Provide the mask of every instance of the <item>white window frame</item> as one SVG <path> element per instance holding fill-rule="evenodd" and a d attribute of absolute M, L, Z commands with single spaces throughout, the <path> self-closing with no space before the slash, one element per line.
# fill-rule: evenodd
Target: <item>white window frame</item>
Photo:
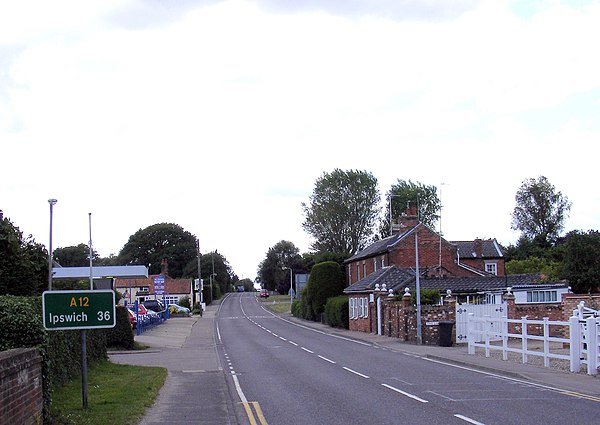
<path fill-rule="evenodd" d="M 485 271 L 492 274 L 497 275 L 497 263 L 495 262 L 486 262 L 485 265 Z"/>
<path fill-rule="evenodd" d="M 527 292 L 527 303 L 554 303 L 558 302 L 558 290 L 532 290 Z"/>
<path fill-rule="evenodd" d="M 364 297 L 362 298 L 363 302 L 363 312 L 362 317 L 364 318 L 368 318 L 369 314 L 369 302 L 367 297 Z"/>

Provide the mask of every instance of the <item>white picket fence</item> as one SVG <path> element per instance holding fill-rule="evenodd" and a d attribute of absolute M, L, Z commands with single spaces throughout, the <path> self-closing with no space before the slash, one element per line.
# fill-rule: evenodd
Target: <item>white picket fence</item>
<path fill-rule="evenodd" d="M 571 372 L 580 372 L 583 365 L 587 365 L 587 374 L 596 375 L 600 366 L 600 319 L 597 314 L 584 318 L 580 310 L 575 310 L 569 321 L 551 321 L 547 318 L 540 320 L 530 320 L 525 317 L 518 319 L 509 319 L 505 316 L 500 318 L 486 317 L 476 317 L 472 314 L 469 315 L 467 331 L 468 349 L 468 354 L 475 354 L 476 347 L 484 348 L 486 357 L 490 357 L 491 350 L 501 350 L 503 360 L 508 360 L 508 353 L 512 352 L 521 354 L 523 363 L 528 363 L 528 356 L 538 356 L 543 357 L 544 366 L 549 367 L 551 359 L 569 360 Z M 568 338 L 551 336 L 550 328 L 556 326 L 569 327 Z M 569 345 L 569 354 L 552 353 L 551 346 L 565 346 Z M 528 325 L 538 325 L 542 330 L 541 335 L 534 335 L 528 334 Z M 539 342 L 536 345 L 536 350 L 530 349 L 530 341 L 542 341 L 544 350 L 539 350 Z M 512 328 L 520 327 L 520 333 L 509 333 L 509 324 L 515 324 Z M 521 339 L 521 344 L 509 344 L 509 342 Z M 501 344 L 491 344 L 494 340 L 501 341 Z"/>

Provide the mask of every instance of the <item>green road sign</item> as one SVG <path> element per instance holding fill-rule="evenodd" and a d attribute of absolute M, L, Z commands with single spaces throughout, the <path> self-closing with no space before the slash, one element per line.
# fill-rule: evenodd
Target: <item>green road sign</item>
<path fill-rule="evenodd" d="M 42 298 L 43 304 L 43 321 L 44 327 L 49 330 L 87 329 L 106 328 L 115 327 L 116 319 L 115 296 L 113 290 L 88 290 L 86 291 L 45 291 Z"/>

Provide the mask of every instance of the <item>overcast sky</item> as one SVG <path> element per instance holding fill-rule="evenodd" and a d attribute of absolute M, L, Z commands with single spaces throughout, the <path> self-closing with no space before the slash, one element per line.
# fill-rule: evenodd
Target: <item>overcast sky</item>
<path fill-rule="evenodd" d="M 510 229 L 515 194 L 524 179 L 543 175 L 574 203 L 564 231 L 600 229 L 600 196 L 597 189 L 600 124 L 600 2 L 592 1 L 309 0 L 161 1 L 157 0 L 23 1 L 0 2 L 0 209 L 25 233 L 48 245 L 49 198 L 59 199 L 54 209 L 53 244 L 55 248 L 89 242 L 88 213 L 92 213 L 92 244 L 101 256 L 116 255 L 135 231 L 160 222 L 175 222 L 199 238 L 202 253 L 217 250 L 224 255 L 240 278 L 253 278 L 268 249 L 282 239 L 291 241 L 304 253 L 312 240 L 303 230 L 302 202 L 307 202 L 317 178 L 335 168 L 365 170 L 377 177 L 382 197 L 399 178 L 441 187 L 443 234 L 448 241 L 495 237 L 502 244 L 514 243 L 519 235 Z"/>

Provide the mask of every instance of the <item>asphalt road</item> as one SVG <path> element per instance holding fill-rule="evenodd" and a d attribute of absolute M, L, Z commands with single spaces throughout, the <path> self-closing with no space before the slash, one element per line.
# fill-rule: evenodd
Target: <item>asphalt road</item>
<path fill-rule="evenodd" d="M 250 423 L 277 425 L 322 424 L 486 424 L 600 424 L 600 410 L 597 402 L 566 395 L 562 392 L 493 374 L 438 363 L 419 356 L 405 354 L 383 349 L 367 343 L 324 333 L 292 322 L 266 311 L 251 293 L 231 294 L 223 301 L 216 318 L 218 352 L 230 382 L 245 409 Z"/>

